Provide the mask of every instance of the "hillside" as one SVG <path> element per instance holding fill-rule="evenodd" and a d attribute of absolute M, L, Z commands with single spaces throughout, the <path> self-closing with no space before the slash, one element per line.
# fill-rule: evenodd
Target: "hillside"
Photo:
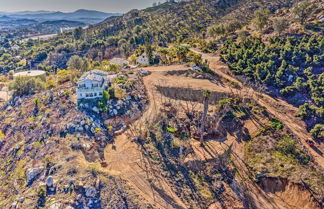
<path fill-rule="evenodd" d="M 147 98 L 149 102 L 147 108 L 140 108 L 140 114 L 123 110 L 128 106 L 117 109 L 121 102 L 110 99 L 108 112 L 98 104 L 102 112 L 98 114 L 86 104 L 77 107 L 75 97 L 75 86 L 69 81 L 49 90 L 26 97 L 18 97 L 9 104 L 4 106 L 0 115 L 1 144 L 1 191 L 0 206 L 6 208 L 10 206 L 15 208 L 64 207 L 81 208 L 86 206 L 90 208 L 192 208 L 220 207 L 229 209 L 236 207 L 278 209 L 303 205 L 305 209 L 317 209 L 323 191 L 321 185 L 322 174 L 308 151 L 288 126 L 276 119 L 276 112 L 260 105 L 263 101 L 241 95 L 251 91 L 240 89 L 217 72 L 225 66 L 218 63 L 213 70 L 217 73 L 211 74 L 195 71 L 183 65 L 176 65 L 144 68 L 151 73 L 139 79 L 136 88 L 129 87 L 132 98 L 133 106 L 128 109 L 133 111 Z M 211 94 L 209 100 L 210 107 L 206 120 L 206 131 L 204 146 L 200 146 L 197 138 L 203 106 L 203 96 L 207 89 Z M 120 122 L 130 124 L 124 133 L 119 131 Z M 129 86 L 124 82 L 121 78 L 115 81 L 119 85 Z M 116 117 L 111 106 L 118 111 L 121 117 Z M 61 73 L 59 80 L 65 81 L 65 75 Z M 125 96 L 122 103 L 126 104 L 130 100 Z M 143 72 L 140 67 L 132 72 Z M 103 122 L 101 118 L 108 118 L 107 122 Z"/>
<path fill-rule="evenodd" d="M 28 61 L 37 64 L 42 63 L 47 64 L 50 62 L 53 68 L 66 68 L 66 62 L 60 62 L 61 58 L 71 56 L 75 54 L 88 57 L 92 59 L 108 59 L 118 55 L 128 57 L 137 49 L 142 45 L 153 44 L 157 46 L 166 46 L 170 43 L 175 42 L 180 42 L 188 38 L 205 38 L 207 34 L 207 28 L 212 24 L 227 18 L 237 19 L 241 22 L 250 19 L 249 15 L 242 14 L 250 14 L 259 7 L 268 7 L 273 10 L 283 7 L 288 7 L 292 6 L 292 1 L 263 1 L 265 2 L 243 0 L 239 1 L 233 0 L 224 0 L 220 1 L 216 0 L 207 1 L 201 0 L 194 0 L 196 1 L 182 2 L 178 3 L 147 12 L 144 10 L 133 10 L 120 17 L 111 17 L 100 23 L 85 30 L 77 30 L 72 33 L 63 34 L 55 39 L 38 44 L 37 48 L 31 51 L 28 46 L 21 44 L 20 53 L 24 53 Z M 52 54 L 56 59 L 50 61 L 49 56 L 39 59 L 39 55 L 44 53 Z"/>
<path fill-rule="evenodd" d="M 97 24 L 85 28 L 77 27 L 73 31 L 61 33 L 48 40 L 20 40 L 7 36 L 0 39 L 0 208 L 99 209 L 103 208 L 214 209 L 319 209 L 323 207 L 324 195 L 324 137 L 323 91 L 324 87 L 324 3 L 319 0 L 272 0 L 194 0 L 190 1 L 171 1 L 141 10 L 133 10 L 121 16 L 110 17 Z M 55 25 L 76 26 L 80 21 L 60 20 L 49 20 L 36 27 L 47 27 L 55 29 Z M 45 71 L 39 76 L 19 77 L 16 72 L 34 68 Z M 80 10 L 73 15 L 83 15 L 92 11 Z M 21 15 L 35 15 L 28 11 Z"/>

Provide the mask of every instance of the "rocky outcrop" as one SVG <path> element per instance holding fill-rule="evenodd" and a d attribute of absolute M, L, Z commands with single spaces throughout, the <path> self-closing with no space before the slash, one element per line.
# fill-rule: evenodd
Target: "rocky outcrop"
<path fill-rule="evenodd" d="M 37 167 L 35 168 L 31 168 L 26 171 L 26 180 L 27 186 L 31 186 L 33 183 L 40 175 L 44 170 L 44 167 Z"/>

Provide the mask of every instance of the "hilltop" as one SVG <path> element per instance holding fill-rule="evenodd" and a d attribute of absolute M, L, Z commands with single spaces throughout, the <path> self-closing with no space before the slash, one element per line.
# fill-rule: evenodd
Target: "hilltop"
<path fill-rule="evenodd" d="M 48 208 L 53 209 L 78 208 L 191 208 L 212 209 L 216 208 L 305 209 L 319 209 L 323 206 L 324 136 L 323 99 L 324 79 L 323 62 L 324 40 L 323 36 L 324 6 L 322 1 L 295 0 L 254 1 L 246 0 L 195 0 L 191 1 L 171 1 L 141 10 L 133 10 L 123 15 L 110 17 L 97 24 L 84 28 L 79 27 L 70 32 L 63 32 L 48 40 L 26 40 L 22 42 L 6 36 L 1 42 L 0 61 L 0 96 L 4 95 L 0 104 L 0 208 Z M 17 77 L 17 72 L 36 67 L 45 72 L 39 77 Z M 97 94 L 99 77 L 90 73 L 94 71 L 100 74 L 109 75 L 110 81 L 99 83 L 107 86 Z M 76 24 L 79 22 L 54 20 L 43 24 Z M 95 98 L 82 99 L 93 96 L 90 90 L 95 91 Z M 80 78 L 92 85 L 78 82 Z M 89 13 L 83 10 L 75 13 Z"/>

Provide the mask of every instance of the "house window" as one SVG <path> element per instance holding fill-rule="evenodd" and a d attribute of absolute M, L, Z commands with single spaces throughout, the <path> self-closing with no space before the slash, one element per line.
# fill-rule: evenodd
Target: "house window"
<path fill-rule="evenodd" d="M 86 97 L 89 97 L 89 94 L 86 94 Z"/>
<path fill-rule="evenodd" d="M 80 97 L 82 97 L 82 94 L 80 94 Z"/>
<path fill-rule="evenodd" d="M 99 92 L 99 95 L 102 96 L 104 94 L 101 92 Z"/>
<path fill-rule="evenodd" d="M 97 93 L 94 93 L 95 98 L 97 95 Z"/>

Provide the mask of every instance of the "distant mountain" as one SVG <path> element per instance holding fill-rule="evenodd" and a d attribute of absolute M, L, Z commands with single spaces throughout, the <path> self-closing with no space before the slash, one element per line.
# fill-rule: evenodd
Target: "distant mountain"
<path fill-rule="evenodd" d="M 36 11 L 24 11 L 16 12 L 15 14 L 27 15 L 30 14 L 41 14 L 52 13 L 52 11 L 40 10 Z"/>
<path fill-rule="evenodd" d="M 114 16 L 119 16 L 122 14 L 118 13 L 107 13 L 93 10 L 89 10 L 82 9 L 72 12 L 62 12 L 58 11 L 54 12 L 46 11 L 27 11 L 8 14 L 6 15 L 8 16 L 16 18 L 24 18 L 33 19 L 40 22 L 48 21 L 61 20 L 78 21 L 82 22 L 86 24 L 94 24 L 100 22 L 109 17 Z"/>
<path fill-rule="evenodd" d="M 5 15 L 1 16 L 0 17 L 0 28 L 14 28 L 24 26 L 31 24 L 33 24 L 37 23 L 37 21 L 32 19 L 24 18 L 16 18 Z"/>
<path fill-rule="evenodd" d="M 78 27 L 82 27 L 86 26 L 86 24 L 82 22 L 78 21 L 62 20 L 53 20 L 49 21 L 39 22 L 25 26 L 22 26 L 21 29 L 29 29 L 30 31 L 34 31 L 38 33 L 45 34 L 53 34 L 61 32 L 61 29 L 68 31 L 74 28 Z"/>

